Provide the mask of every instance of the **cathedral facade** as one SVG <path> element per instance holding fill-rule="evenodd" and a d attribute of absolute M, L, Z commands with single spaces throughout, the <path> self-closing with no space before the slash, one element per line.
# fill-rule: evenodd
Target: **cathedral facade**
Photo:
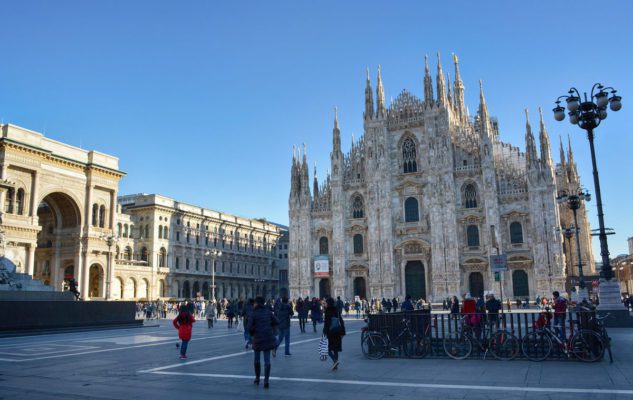
<path fill-rule="evenodd" d="M 293 151 L 289 205 L 290 232 L 289 281 L 291 296 L 339 296 L 347 298 L 378 298 L 410 295 L 432 301 L 440 301 L 448 296 L 470 294 L 476 297 L 490 291 L 499 294 L 502 285 L 504 297 L 533 299 L 538 295 L 550 295 L 553 290 L 564 292 L 567 270 L 560 218 L 569 218 L 568 211 L 555 201 L 559 191 L 578 188 L 579 180 L 570 148 L 567 163 L 563 152 L 560 166 L 552 161 L 549 137 L 541 115 L 539 132 L 533 132 L 527 117 L 524 151 L 500 140 L 497 121 L 490 116 L 480 83 L 480 102 L 476 116 L 470 118 L 464 100 L 464 86 L 460 76 L 458 60 L 454 56 L 455 78 L 453 85 L 446 81 L 438 55 L 435 91 L 428 64 L 425 59 L 424 100 L 405 90 L 387 106 L 379 66 L 375 99 L 368 72 L 365 93 L 364 135 L 353 143 L 348 153 L 342 153 L 338 114 L 334 118 L 330 172 L 320 183 L 315 175 L 311 186 L 305 147 L 302 156 Z M 583 207 L 579 222 L 585 261 L 592 263 L 589 228 Z M 499 254 L 507 256 L 507 269 L 496 280 L 490 266 L 490 256 Z"/>

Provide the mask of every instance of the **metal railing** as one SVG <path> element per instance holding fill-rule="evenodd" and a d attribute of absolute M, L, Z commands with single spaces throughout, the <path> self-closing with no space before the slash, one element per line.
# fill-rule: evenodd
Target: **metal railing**
<path fill-rule="evenodd" d="M 464 317 L 476 322 L 468 324 L 467 329 L 472 329 L 472 335 L 484 340 L 489 335 L 500 329 L 511 333 L 520 340 L 536 329 L 547 327 L 559 333 L 563 329 L 554 326 L 553 310 L 550 320 L 542 310 L 525 310 L 495 314 L 482 313 L 470 314 L 450 314 L 446 312 L 433 313 L 429 310 L 418 310 L 407 312 L 381 313 L 368 314 L 368 332 L 378 332 L 393 339 L 387 357 L 406 357 L 404 349 L 406 343 L 400 343 L 397 339 L 407 337 L 400 334 L 404 328 L 405 323 L 416 338 L 430 339 L 430 348 L 425 358 L 448 358 L 444 348 L 444 339 L 451 334 L 465 329 L 464 324 Z M 595 322 L 595 311 L 575 311 L 570 310 L 566 314 L 564 331 L 567 339 L 580 329 L 590 329 L 595 331 L 599 329 Z M 570 359 L 562 346 L 554 346 L 547 360 L 566 360 Z M 473 359 L 484 359 L 486 350 L 479 346 L 473 346 L 472 352 L 469 357 Z M 526 359 L 525 355 L 519 350 L 517 359 Z"/>

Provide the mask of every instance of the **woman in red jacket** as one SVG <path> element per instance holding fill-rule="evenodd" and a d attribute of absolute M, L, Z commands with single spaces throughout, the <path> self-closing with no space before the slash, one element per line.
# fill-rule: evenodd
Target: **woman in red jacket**
<path fill-rule="evenodd" d="M 182 342 L 180 350 L 180 359 L 187 359 L 186 353 L 189 341 L 190 341 L 192 333 L 192 324 L 195 323 L 195 318 L 183 307 L 181 307 L 179 314 L 173 321 L 174 326 L 178 331 L 179 338 Z"/>

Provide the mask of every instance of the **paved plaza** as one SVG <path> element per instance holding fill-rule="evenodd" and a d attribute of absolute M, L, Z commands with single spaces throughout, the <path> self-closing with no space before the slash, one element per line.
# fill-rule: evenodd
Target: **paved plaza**
<path fill-rule="evenodd" d="M 0 339 L 0 399 L 230 399 L 255 398 L 296 399 L 377 399 L 396 398 L 523 399 L 527 398 L 584 399 L 633 398 L 633 331 L 623 329 L 610 329 L 614 341 L 615 361 L 612 365 L 605 361 L 594 364 L 552 361 L 537 363 L 526 361 L 465 360 L 425 359 L 420 360 L 398 359 L 368 360 L 363 357 L 359 344 L 362 321 L 350 319 L 347 323 L 348 334 L 344 339 L 340 370 L 330 371 L 330 362 L 320 362 L 317 351 L 320 333 L 301 333 L 293 320 L 291 357 L 283 357 L 283 350 L 273 361 L 270 390 L 253 385 L 252 351 L 245 351 L 242 334 L 228 329 L 226 321 L 220 320 L 214 329 L 207 329 L 205 321 L 196 322 L 186 361 L 178 360 L 177 333 L 169 320 L 151 321 L 144 328 L 66 333 Z"/>

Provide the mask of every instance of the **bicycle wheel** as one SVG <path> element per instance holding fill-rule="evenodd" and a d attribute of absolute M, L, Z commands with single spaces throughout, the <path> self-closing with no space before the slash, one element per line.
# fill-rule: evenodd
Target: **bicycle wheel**
<path fill-rule="evenodd" d="M 528 359 L 532 361 L 543 361 L 550 355 L 553 345 L 551 339 L 542 331 L 537 330 L 529 333 L 521 339 L 521 347 L 523 355 Z"/>
<path fill-rule="evenodd" d="M 369 333 L 364 339 L 361 344 L 362 351 L 365 356 L 369 359 L 375 360 L 380 359 L 384 357 L 386 352 L 385 351 L 387 346 L 385 340 L 381 335 L 373 333 Z"/>
<path fill-rule="evenodd" d="M 471 354 L 472 350 L 472 343 L 470 339 L 464 333 L 460 332 L 452 332 L 445 337 L 443 343 L 444 350 L 447 356 L 451 358 L 461 360 L 467 358 Z"/>
<path fill-rule="evenodd" d="M 582 329 L 574 334 L 571 340 L 571 347 L 570 351 L 580 360 L 584 362 L 594 362 L 600 360 L 603 356 L 605 349 L 605 345 L 600 335 L 591 330 Z"/>
<path fill-rule="evenodd" d="M 492 337 L 489 342 L 489 348 L 492 354 L 496 359 L 508 361 L 518 357 L 520 345 L 518 338 L 512 333 L 504 331 L 497 331 Z"/>
<path fill-rule="evenodd" d="M 430 338 L 413 336 L 409 338 L 407 343 L 403 345 L 404 352 L 407 358 L 412 358 L 417 359 L 424 358 L 430 351 L 431 341 L 430 343 Z"/>

